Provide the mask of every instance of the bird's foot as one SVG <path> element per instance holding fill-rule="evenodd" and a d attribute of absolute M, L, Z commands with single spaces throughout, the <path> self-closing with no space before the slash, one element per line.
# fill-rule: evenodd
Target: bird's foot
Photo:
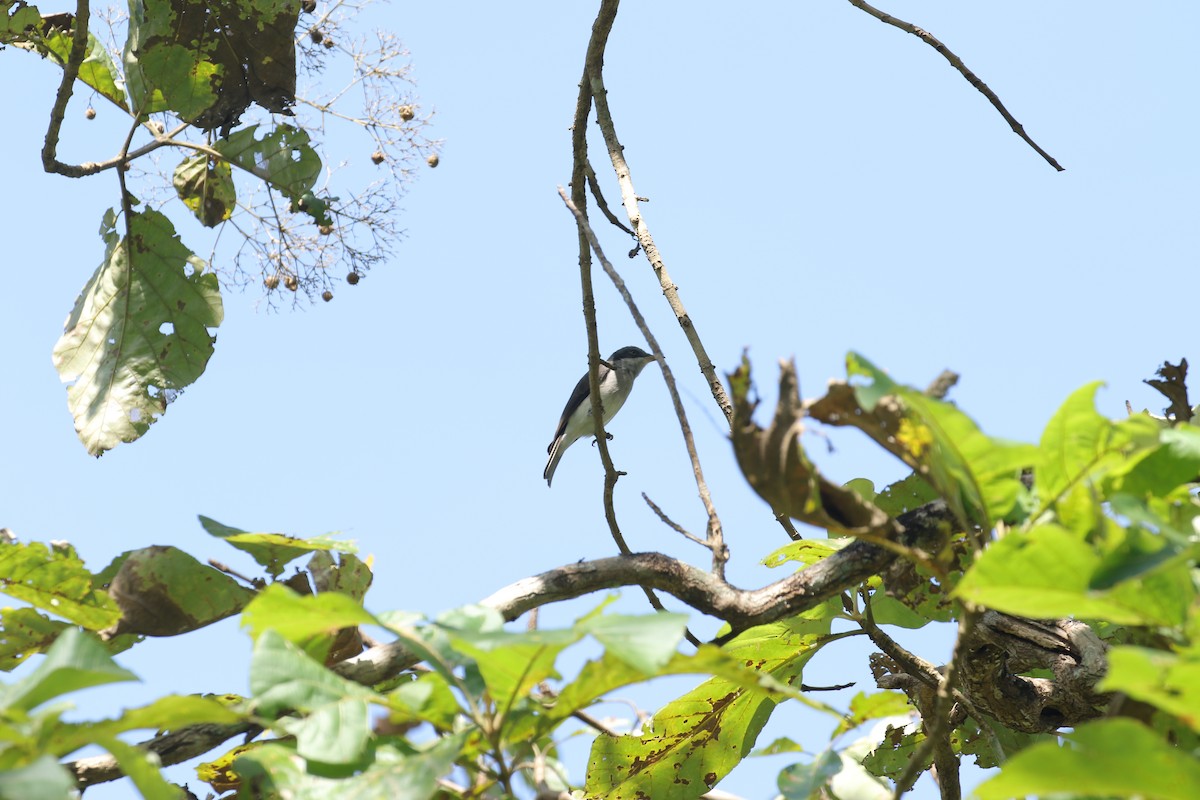
<path fill-rule="evenodd" d="M 613 434 L 606 431 L 605 433 L 606 437 L 606 440 L 610 441 L 614 438 Z M 594 438 L 591 444 L 594 448 L 599 440 Z"/>

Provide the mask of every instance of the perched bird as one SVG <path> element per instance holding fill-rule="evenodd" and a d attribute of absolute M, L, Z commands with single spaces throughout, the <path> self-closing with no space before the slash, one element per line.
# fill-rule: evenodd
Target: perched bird
<path fill-rule="evenodd" d="M 611 368 L 602 363 L 599 368 L 599 382 L 604 424 L 608 424 L 625 402 L 639 373 L 654 357 L 637 347 L 629 346 L 616 350 L 608 360 Z M 548 450 L 549 458 L 543 475 L 550 487 L 556 468 L 566 449 L 579 439 L 594 433 L 588 375 L 586 373 L 576 385 L 567 402 Z"/>

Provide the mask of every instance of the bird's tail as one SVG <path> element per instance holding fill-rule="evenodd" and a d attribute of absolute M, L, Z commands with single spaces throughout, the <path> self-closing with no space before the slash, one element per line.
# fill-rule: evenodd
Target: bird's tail
<path fill-rule="evenodd" d="M 547 480 L 547 486 L 551 486 L 553 476 L 565 450 L 562 437 L 557 437 L 549 448 L 549 458 L 545 468 L 543 477 Z"/>

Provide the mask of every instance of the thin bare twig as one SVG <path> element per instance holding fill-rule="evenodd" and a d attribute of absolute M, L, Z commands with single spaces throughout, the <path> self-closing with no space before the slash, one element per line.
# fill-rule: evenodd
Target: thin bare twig
<path fill-rule="evenodd" d="M 588 368 L 589 391 L 597 445 L 605 473 L 603 503 L 610 532 L 621 553 L 626 555 L 631 552 L 624 540 L 616 519 L 613 492 L 618 476 L 609 453 L 603 424 L 602 403 L 599 396 L 599 369 L 601 358 L 599 350 L 594 293 L 591 274 L 592 250 L 583 226 L 578 225 L 578 254 L 585 325 L 588 344 Z M 585 74 L 579 85 L 579 92 L 572 131 L 573 164 L 571 182 L 572 196 L 568 204 L 576 218 L 586 220 L 587 191 L 586 186 L 587 155 L 586 124 L 591 109 L 592 98 Z M 611 24 L 607 27 L 601 26 L 599 18 L 593 28 L 587 51 L 589 60 L 594 50 L 602 54 Z M 656 609 L 661 610 L 661 603 L 648 591 L 647 597 Z M 564 194 L 560 186 L 560 195 Z"/>
<path fill-rule="evenodd" d="M 604 197 L 595 172 L 589 162 L 585 165 L 588 184 L 597 205 L 608 221 L 613 225 L 636 239 L 636 235 L 616 217 L 609 207 Z"/>
<path fill-rule="evenodd" d="M 215 569 L 242 581 L 249 585 L 261 590 L 266 584 L 262 578 L 251 578 L 235 570 L 231 567 L 215 559 L 210 558 L 207 563 Z"/>
<path fill-rule="evenodd" d="M 1065 171 L 1063 167 L 1026 134 L 1024 128 L 1006 108 L 996 94 L 977 76 L 966 66 L 962 59 L 926 30 L 890 15 L 870 5 L 863 0 L 848 0 L 851 4 L 880 21 L 916 36 L 941 54 L 968 82 L 988 99 L 1016 134 L 1058 171 Z"/>
<path fill-rule="evenodd" d="M 648 496 L 644 491 L 642 494 L 643 499 L 651 509 L 659 518 L 666 525 L 689 540 L 706 548 L 710 548 L 710 543 L 704 539 L 699 538 L 682 527 L 669 518 Z"/>

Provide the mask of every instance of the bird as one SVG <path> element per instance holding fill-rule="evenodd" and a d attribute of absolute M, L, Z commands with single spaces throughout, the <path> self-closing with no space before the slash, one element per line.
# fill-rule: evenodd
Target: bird
<path fill-rule="evenodd" d="M 635 380 L 646 365 L 656 357 L 635 346 L 626 346 L 615 351 L 608 359 L 608 365 L 601 363 L 598 374 L 604 424 L 608 424 L 624 404 L 629 395 Z M 566 449 L 579 439 L 594 433 L 594 422 L 592 418 L 589 379 L 586 373 L 576 385 L 565 406 L 551 442 L 547 449 L 549 457 L 544 472 L 544 477 L 550 487 L 556 469 Z"/>

